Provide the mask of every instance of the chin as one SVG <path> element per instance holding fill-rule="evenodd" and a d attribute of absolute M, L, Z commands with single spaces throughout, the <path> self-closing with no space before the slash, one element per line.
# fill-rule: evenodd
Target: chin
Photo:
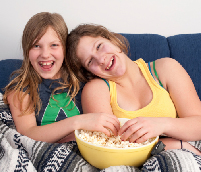
<path fill-rule="evenodd" d="M 40 76 L 44 79 L 51 79 L 52 80 L 60 78 L 58 77 L 52 76 L 48 75 L 50 76 L 45 75 L 47 76 Z"/>
<path fill-rule="evenodd" d="M 126 70 L 124 69 L 119 69 L 117 72 L 117 76 L 119 76 L 119 77 L 124 75 L 126 72 Z"/>
<path fill-rule="evenodd" d="M 45 79 L 50 79 L 54 80 L 55 79 L 59 79 L 61 77 L 58 73 L 56 74 L 52 74 L 48 73 L 50 74 L 41 74 L 41 77 Z"/>

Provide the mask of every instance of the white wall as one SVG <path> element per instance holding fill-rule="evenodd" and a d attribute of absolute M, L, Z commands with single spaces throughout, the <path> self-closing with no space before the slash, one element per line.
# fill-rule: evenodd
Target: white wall
<path fill-rule="evenodd" d="M 21 38 L 24 27 L 29 18 L 38 12 L 47 11 L 60 13 L 64 18 L 70 31 L 76 26 L 81 23 L 94 23 L 103 25 L 115 32 L 124 33 L 153 33 L 160 34 L 164 36 L 169 36 L 177 34 L 192 33 L 201 33 L 201 0 L 0 0 L 0 39 L 1 37 L 0 46 L 0 60 L 8 58 L 22 58 L 21 42 Z"/>

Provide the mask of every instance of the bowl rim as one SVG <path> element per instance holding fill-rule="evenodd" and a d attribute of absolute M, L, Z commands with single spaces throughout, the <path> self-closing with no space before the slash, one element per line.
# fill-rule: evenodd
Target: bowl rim
<path fill-rule="evenodd" d="M 84 140 L 81 138 L 80 138 L 78 134 L 81 129 L 79 130 L 75 130 L 75 133 L 74 131 L 76 138 L 77 139 L 78 139 L 86 144 L 90 145 L 94 147 L 106 149 L 119 150 L 130 150 L 143 148 L 148 147 L 148 146 L 153 144 L 156 143 L 156 142 L 159 138 L 159 136 L 156 136 L 154 140 L 151 142 L 145 145 L 144 145 L 137 147 L 130 147 L 124 148 L 110 147 L 106 147 L 98 145 L 93 144 Z"/>
<path fill-rule="evenodd" d="M 77 130 L 74 131 L 76 138 L 77 139 L 78 139 L 85 143 L 86 144 L 88 144 L 95 147 L 106 149 L 122 150 L 138 149 L 141 148 L 148 147 L 148 146 L 153 144 L 156 143 L 156 142 L 159 138 L 159 136 L 156 136 L 154 140 L 151 142 L 145 145 L 144 145 L 137 147 L 130 147 L 124 148 L 110 147 L 106 147 L 98 145 L 93 144 L 84 140 L 81 138 L 80 138 L 78 134 L 80 130 L 83 130 L 81 129 Z M 131 119 L 128 118 L 117 118 L 124 121 L 124 123 L 129 120 Z"/>

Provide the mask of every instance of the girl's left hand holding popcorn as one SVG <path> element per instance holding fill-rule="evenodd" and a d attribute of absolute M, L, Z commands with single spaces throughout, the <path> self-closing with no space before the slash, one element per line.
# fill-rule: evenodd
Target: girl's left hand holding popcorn
<path fill-rule="evenodd" d="M 160 135 L 163 134 L 163 129 L 165 126 L 165 120 L 167 120 L 167 118 L 146 117 L 138 117 L 127 121 L 120 129 L 118 133 L 121 137 L 122 140 L 127 140 L 127 139 L 131 142 L 141 143 L 142 142 L 146 141 L 146 140 Z"/>

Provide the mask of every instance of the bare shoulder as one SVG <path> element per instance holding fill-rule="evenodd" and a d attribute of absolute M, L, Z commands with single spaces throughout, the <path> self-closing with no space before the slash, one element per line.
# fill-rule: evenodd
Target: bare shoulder
<path fill-rule="evenodd" d="M 167 89 L 170 82 L 174 82 L 174 84 L 176 80 L 178 82 L 181 77 L 190 79 L 189 76 L 186 71 L 178 61 L 172 58 L 166 57 L 164 58 L 158 59 L 157 58 L 155 67 L 159 77 L 164 86 L 165 89 Z"/>
<path fill-rule="evenodd" d="M 17 104 L 17 102 L 19 102 L 18 96 L 15 96 L 16 92 L 14 91 L 10 92 L 7 96 L 7 99 L 9 106 L 12 106 L 14 102 L 15 103 Z"/>
<path fill-rule="evenodd" d="M 15 116 L 16 113 L 17 116 L 21 114 L 21 108 L 23 109 L 27 106 L 27 102 L 30 102 L 28 101 L 29 99 L 29 94 L 24 95 L 24 92 L 17 93 L 14 91 L 12 91 L 12 93 L 11 91 L 7 97 L 7 99 L 11 112 L 12 110 L 12 116 Z M 24 101 L 20 100 L 21 97 L 24 97 L 23 100 Z M 21 105 L 20 106 L 20 101 L 23 104 Z M 21 95 L 20 98 L 19 98 L 19 94 Z"/>
<path fill-rule="evenodd" d="M 164 58 L 163 58 L 156 60 L 156 69 L 160 78 L 163 80 L 164 76 L 165 78 L 170 77 L 174 77 L 171 75 L 178 74 L 181 72 L 183 73 L 187 72 L 185 70 L 180 63 L 176 60 L 172 58 L 166 57 Z"/>
<path fill-rule="evenodd" d="M 94 79 L 85 84 L 84 89 L 83 87 L 82 95 L 84 92 L 88 92 L 89 91 L 90 93 L 94 93 L 92 92 L 97 93 L 102 91 L 107 92 L 109 92 L 109 88 L 106 82 L 102 79 L 96 78 L 98 79 Z"/>
<path fill-rule="evenodd" d="M 163 69 L 168 69 L 172 67 L 177 67 L 175 66 L 181 67 L 180 63 L 176 60 L 172 58 L 168 57 L 164 57 L 166 58 L 157 59 L 156 61 L 156 65 L 158 69 L 162 68 Z"/>
<path fill-rule="evenodd" d="M 94 79 L 87 83 L 86 83 L 84 87 L 82 92 L 81 99 L 83 111 L 84 113 L 99 112 L 106 112 L 110 114 L 112 114 L 110 103 L 110 95 L 109 88 L 106 82 L 102 79 Z"/>

